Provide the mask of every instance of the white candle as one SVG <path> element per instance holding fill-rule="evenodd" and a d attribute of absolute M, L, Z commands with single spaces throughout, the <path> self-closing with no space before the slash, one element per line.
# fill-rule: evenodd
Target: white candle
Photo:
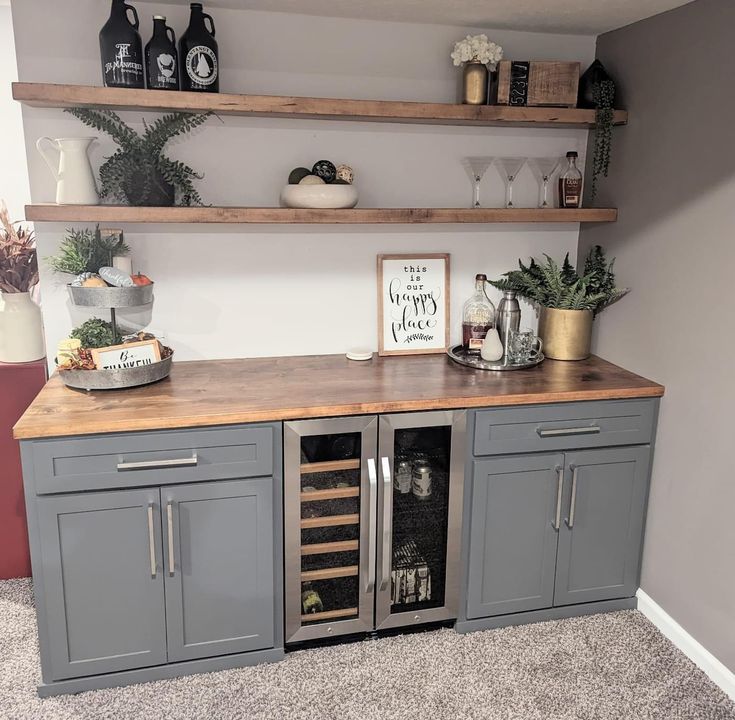
<path fill-rule="evenodd" d="M 133 275 L 132 265 L 132 261 L 130 257 L 126 256 L 114 256 L 112 259 L 112 266 L 117 269 L 129 275 Z"/>

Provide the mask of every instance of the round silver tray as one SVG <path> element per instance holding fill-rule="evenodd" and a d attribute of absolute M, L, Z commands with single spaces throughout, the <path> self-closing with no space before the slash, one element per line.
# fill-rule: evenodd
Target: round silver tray
<path fill-rule="evenodd" d="M 533 360 L 519 364 L 508 364 L 502 359 L 498 361 L 485 361 L 478 355 L 472 355 L 466 354 L 462 345 L 458 345 L 448 349 L 447 354 L 451 359 L 460 364 L 465 366 L 488 371 L 509 371 L 525 369 L 534 367 L 540 364 L 545 358 L 542 352 Z"/>
<path fill-rule="evenodd" d="M 79 306 L 102 308 L 117 308 L 142 306 L 153 302 L 153 290 L 154 284 L 140 286 L 126 287 L 87 287 L 67 285 L 72 303 Z"/>
<path fill-rule="evenodd" d="M 136 387 L 156 382 L 165 378 L 171 373 L 172 356 L 153 364 L 134 368 L 129 368 L 110 370 L 59 370 L 59 374 L 63 382 L 69 387 L 86 390 L 110 390 Z"/>

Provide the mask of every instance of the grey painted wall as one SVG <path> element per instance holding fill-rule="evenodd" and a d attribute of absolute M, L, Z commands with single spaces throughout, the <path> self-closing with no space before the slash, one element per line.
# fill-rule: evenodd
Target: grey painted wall
<path fill-rule="evenodd" d="M 633 288 L 631 295 L 603 313 L 596 323 L 595 353 L 666 384 L 667 392 L 662 404 L 644 556 L 642 588 L 702 644 L 735 671 L 735 574 L 732 561 L 735 544 L 735 488 L 732 459 L 735 388 L 732 371 L 735 342 L 732 293 L 735 258 L 735 110 L 733 37 L 735 5 L 731 0 L 701 0 L 599 37 L 598 56 L 619 83 L 622 105 L 630 109 L 630 126 L 616 132 L 611 176 L 603 184 L 598 203 L 611 203 L 621 208 L 618 224 L 583 229 L 580 238 L 580 257 L 593 244 L 602 244 L 616 257 L 619 282 Z"/>

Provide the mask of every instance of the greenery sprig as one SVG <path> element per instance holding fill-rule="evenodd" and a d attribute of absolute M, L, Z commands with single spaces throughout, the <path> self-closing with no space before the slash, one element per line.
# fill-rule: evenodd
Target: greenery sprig
<path fill-rule="evenodd" d="M 130 250 L 122 238 L 102 237 L 98 224 L 94 230 L 86 229 L 81 230 L 69 229 L 66 236 L 61 242 L 57 255 L 45 259 L 48 265 L 56 272 L 78 275 L 82 273 L 97 273 L 101 267 L 112 265 L 112 256 L 120 256 L 129 254 Z"/>
<path fill-rule="evenodd" d="M 608 263 L 603 249 L 599 246 L 594 246 L 590 251 L 585 261 L 583 274 L 581 278 L 569 261 L 568 252 L 561 266 L 550 256 L 545 255 L 546 261 L 538 264 L 532 257 L 528 266 L 519 260 L 520 269 L 505 273 L 502 279 L 488 282 L 501 291 L 513 290 L 520 296 L 547 308 L 578 310 L 590 310 L 595 315 L 627 294 L 629 289 L 616 288 L 613 268 L 614 260 Z"/>
<path fill-rule="evenodd" d="M 120 147 L 100 168 L 101 198 L 134 205 L 150 205 L 156 197 L 176 195 L 170 201 L 178 200 L 181 205 L 202 205 L 203 201 L 193 182 L 203 177 L 186 164 L 172 160 L 163 154 L 164 147 L 172 138 L 186 134 L 203 124 L 212 113 L 191 114 L 187 113 L 172 113 L 161 116 L 151 124 L 144 122 L 144 133 L 140 135 L 127 125 L 117 114 L 110 110 L 74 107 L 66 110 L 85 124 L 109 135 Z"/>
<path fill-rule="evenodd" d="M 596 196 L 599 175 L 608 176 L 612 143 L 612 133 L 614 116 L 615 84 L 611 79 L 605 79 L 593 85 L 592 92 L 596 113 L 591 195 L 592 201 Z"/>
<path fill-rule="evenodd" d="M 91 318 L 78 327 L 72 330 L 70 337 L 80 340 L 82 348 L 86 349 L 107 347 L 121 344 L 122 340 L 121 335 L 113 333 L 112 323 L 96 318 Z"/>

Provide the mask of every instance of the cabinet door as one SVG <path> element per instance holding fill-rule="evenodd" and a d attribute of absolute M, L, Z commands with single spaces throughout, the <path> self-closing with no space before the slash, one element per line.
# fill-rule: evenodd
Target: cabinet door
<path fill-rule="evenodd" d="M 470 538 L 468 597 L 468 618 L 477 618 L 552 607 L 554 594 L 554 578 L 564 473 L 563 468 L 564 458 L 563 454 L 539 454 L 474 461 Z"/>
<path fill-rule="evenodd" d="M 168 657 L 171 662 L 243 652 L 274 646 L 274 622 L 273 479 L 269 478 L 226 481 L 165 487 L 161 490 L 165 544 L 165 572 Z"/>
<path fill-rule="evenodd" d="M 380 470 L 376 602 L 376 628 L 382 629 L 457 618 L 458 612 L 461 521 L 464 479 L 463 462 L 465 451 L 466 411 L 422 412 L 380 416 L 379 448 Z"/>
<path fill-rule="evenodd" d="M 166 663 L 165 611 L 161 556 L 160 498 L 158 489 L 143 489 L 38 498 L 44 591 L 48 622 L 48 645 L 52 679 L 56 680 L 125 670 Z"/>
<path fill-rule="evenodd" d="M 637 589 L 648 482 L 650 448 L 646 446 L 625 448 L 572 452 L 565 454 L 571 479 L 564 492 L 564 520 L 560 530 L 555 593 L 555 606 L 634 596 Z"/>

